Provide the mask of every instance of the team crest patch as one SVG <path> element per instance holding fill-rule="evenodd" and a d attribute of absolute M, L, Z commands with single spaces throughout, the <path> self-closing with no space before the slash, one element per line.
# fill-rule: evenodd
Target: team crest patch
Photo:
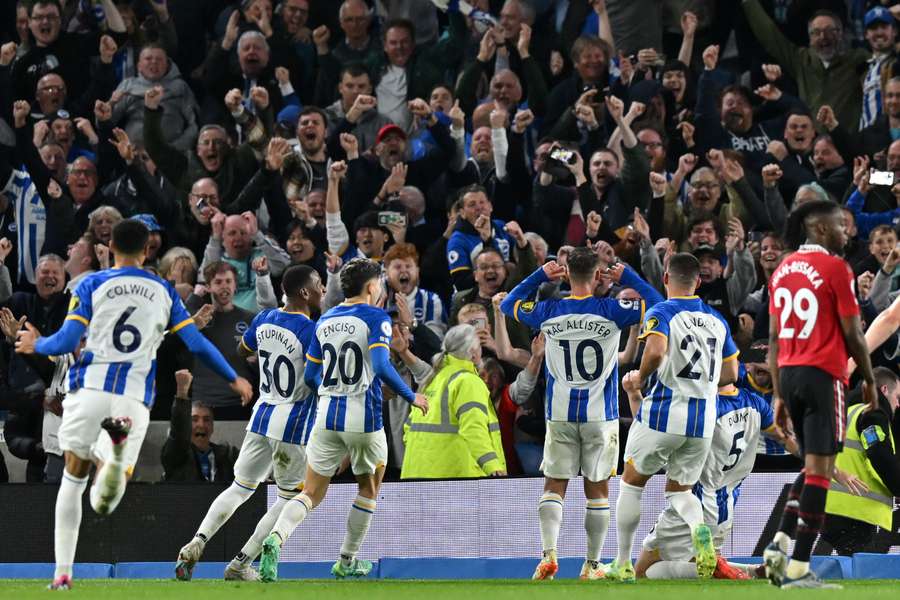
<path fill-rule="evenodd" d="M 654 317 L 650 317 L 645 324 L 645 332 L 649 332 L 653 331 L 657 327 L 659 323 L 658 319 Z"/>
<path fill-rule="evenodd" d="M 635 301 L 628 299 L 620 299 L 618 302 L 622 308 L 627 310 L 631 310 L 635 308 Z"/>
<path fill-rule="evenodd" d="M 390 337 L 392 333 L 392 328 L 391 323 L 385 321 L 381 323 L 381 330 L 384 335 Z"/>
<path fill-rule="evenodd" d="M 453 250 L 448 253 L 448 261 L 451 265 L 459 260 L 459 254 L 457 251 Z"/>
<path fill-rule="evenodd" d="M 68 308 L 68 311 L 71 312 L 77 309 L 80 304 L 80 300 L 78 296 L 77 295 L 73 295 L 70 300 Z"/>
<path fill-rule="evenodd" d="M 532 301 L 527 301 L 522 303 L 519 307 L 519 311 L 526 313 L 530 313 L 534 310 L 536 303 Z"/>

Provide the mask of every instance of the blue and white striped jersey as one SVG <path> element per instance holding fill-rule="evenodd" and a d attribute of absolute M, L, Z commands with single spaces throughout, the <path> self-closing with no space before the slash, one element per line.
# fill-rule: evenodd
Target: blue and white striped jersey
<path fill-rule="evenodd" d="M 869 60 L 867 64 L 867 70 L 863 82 L 863 99 L 862 108 L 859 125 L 859 130 L 871 126 L 882 113 L 883 105 L 881 83 L 881 75 L 882 69 L 888 58 L 893 55 L 884 54 L 882 55 L 874 55 Z"/>
<path fill-rule="evenodd" d="M 642 321 L 645 302 L 604 298 L 571 296 L 563 299 L 551 299 L 539 302 L 517 302 L 513 312 L 515 319 L 543 332 L 546 338 L 545 354 L 546 376 L 546 419 L 552 421 L 585 422 L 614 420 L 618 418 L 618 356 L 621 331 Z"/>
<path fill-rule="evenodd" d="M 414 318 L 428 327 L 441 337 L 446 333 L 448 318 L 445 308 L 439 296 L 433 292 L 417 287 L 406 298 L 407 302 L 413 313 Z"/>
<path fill-rule="evenodd" d="M 36 267 L 45 241 L 46 229 L 46 209 L 42 199 L 38 194 L 30 175 L 23 169 L 14 169 L 2 192 L 15 207 L 16 230 L 17 234 L 16 246 L 18 250 L 18 275 L 19 281 L 26 281 L 34 285 Z"/>
<path fill-rule="evenodd" d="M 321 316 L 316 325 L 315 335 L 307 352 L 307 360 L 322 364 L 323 373 L 320 387 L 317 413 L 314 427 L 337 431 L 360 432 L 374 432 L 383 429 L 381 379 L 376 375 L 370 351 L 373 347 L 380 346 L 389 349 L 392 331 L 391 319 L 384 310 L 367 304 L 351 304 L 343 303 L 331 309 Z"/>
<path fill-rule="evenodd" d="M 156 352 L 167 330 L 173 333 L 193 322 L 173 286 L 149 272 L 134 266 L 110 269 L 88 275 L 75 289 L 66 319 L 74 319 L 87 325 L 87 342 L 77 361 L 69 371 L 69 392 L 82 388 L 103 391 L 136 399 L 151 408 L 155 398 Z"/>
<path fill-rule="evenodd" d="M 752 471 L 756 455 L 755 451 L 763 432 L 774 426 L 774 416 L 771 407 L 761 396 L 746 389 L 738 389 L 733 393 L 720 393 L 717 400 L 715 425 L 711 447 L 698 482 L 693 491 L 706 506 L 717 506 L 719 524 L 725 522 L 733 512 L 733 508 L 738 496 L 741 483 Z"/>
<path fill-rule="evenodd" d="M 771 406 L 774 391 L 770 388 L 765 388 L 759 385 L 753 378 L 747 370 L 744 363 L 740 363 L 738 380 L 735 384 L 737 388 L 744 389 L 758 395 L 764 399 L 769 406 Z M 784 447 L 776 441 L 765 436 L 761 436 L 756 451 L 757 454 L 776 456 L 782 456 L 790 454 Z"/>
<path fill-rule="evenodd" d="M 306 445 L 315 417 L 315 391 L 310 389 L 304 381 L 305 355 L 314 334 L 315 324 L 306 314 L 287 312 L 281 309 L 266 309 L 258 314 L 244 333 L 241 343 L 245 348 L 257 354 L 260 374 L 259 396 L 246 429 L 254 433 L 285 442 Z"/>
<path fill-rule="evenodd" d="M 737 359 L 738 352 L 725 319 L 696 296 L 670 299 L 655 305 L 647 312 L 640 340 L 652 335 L 667 337 L 667 352 L 658 370 L 649 380 L 649 392 L 644 398 L 637 419 L 654 430 L 691 437 L 707 438 L 712 436 L 716 414 L 716 398 L 722 362 Z"/>

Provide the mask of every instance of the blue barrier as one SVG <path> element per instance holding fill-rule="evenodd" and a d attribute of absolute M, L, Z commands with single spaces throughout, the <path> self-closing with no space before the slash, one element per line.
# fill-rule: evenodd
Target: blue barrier
<path fill-rule="evenodd" d="M 900 578 L 900 555 L 889 555 L 865 553 L 856 553 L 852 559 L 852 577 L 856 579 L 889 579 Z"/>
<path fill-rule="evenodd" d="M 537 559 L 507 558 L 395 558 L 387 557 L 375 562 L 369 579 L 401 579 L 458 580 L 485 579 L 526 579 L 531 578 Z M 900 555 L 857 554 L 852 557 L 826 556 L 812 556 L 811 568 L 824 579 L 900 579 Z M 174 575 L 174 562 L 124 562 L 116 564 L 94 563 L 77 563 L 74 567 L 75 579 L 172 579 Z M 330 579 L 332 562 L 282 562 L 279 566 L 279 579 Z M 50 563 L 0 563 L 0 579 L 53 579 L 54 565 Z M 221 579 L 227 562 L 200 562 L 194 572 L 194 579 Z M 560 568 L 557 578 L 573 579 L 578 577 L 583 562 L 583 558 L 562 558 L 559 562 Z M 731 557 L 729 561 L 739 563 L 760 563 L 761 557 Z"/>

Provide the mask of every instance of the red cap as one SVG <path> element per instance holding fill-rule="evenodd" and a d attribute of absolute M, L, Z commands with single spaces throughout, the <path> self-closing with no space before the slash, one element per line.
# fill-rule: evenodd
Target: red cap
<path fill-rule="evenodd" d="M 375 140 L 375 144 L 379 143 L 388 135 L 394 133 L 398 134 L 405 140 L 408 138 L 404 130 L 396 124 L 391 123 L 385 125 L 379 130 Z"/>

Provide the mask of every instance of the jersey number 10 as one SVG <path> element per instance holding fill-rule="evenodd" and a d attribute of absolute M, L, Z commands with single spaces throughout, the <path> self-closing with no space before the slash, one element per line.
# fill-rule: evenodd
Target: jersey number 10
<path fill-rule="evenodd" d="M 776 307 L 781 309 L 779 339 L 790 339 L 795 337 L 795 333 L 797 339 L 809 339 L 817 319 L 818 309 L 818 301 L 813 292 L 807 288 L 801 288 L 792 296 L 791 291 L 785 288 L 776 288 L 774 295 L 774 303 Z M 800 320 L 804 322 L 800 332 L 795 332 L 795 328 L 786 326 L 792 312 Z"/>
<path fill-rule="evenodd" d="M 565 376 L 567 381 L 574 381 L 573 364 L 573 354 L 575 366 L 579 377 L 584 381 L 593 381 L 600 377 L 603 369 L 603 357 L 602 348 L 600 344 L 594 340 L 586 339 L 577 343 L 573 352 L 569 340 L 559 340 L 558 342 L 563 352 Z M 594 364 L 593 369 L 589 371 L 585 361 L 587 349 L 592 349 L 594 356 Z"/>

